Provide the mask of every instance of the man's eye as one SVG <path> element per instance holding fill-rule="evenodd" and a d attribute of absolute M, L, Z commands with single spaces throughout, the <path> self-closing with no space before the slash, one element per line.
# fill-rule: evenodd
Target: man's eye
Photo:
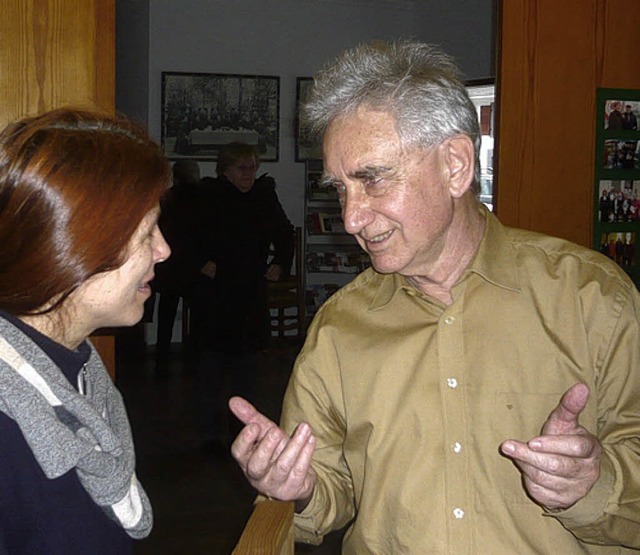
<path fill-rule="evenodd" d="M 372 178 L 368 179 L 364 182 L 364 184 L 368 194 L 374 196 L 378 195 L 383 193 L 385 189 L 385 180 L 379 177 Z"/>

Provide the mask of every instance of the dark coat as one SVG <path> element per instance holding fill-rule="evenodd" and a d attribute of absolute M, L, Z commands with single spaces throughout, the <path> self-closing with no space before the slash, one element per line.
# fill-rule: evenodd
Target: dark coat
<path fill-rule="evenodd" d="M 266 280 L 264 276 L 269 263 L 280 264 L 285 274 L 290 272 L 294 249 L 294 229 L 280 203 L 275 190 L 275 181 L 266 174 L 258 178 L 250 191 L 243 193 L 224 177 L 203 179 L 200 222 L 201 252 L 217 266 L 215 280 L 200 274 L 196 312 L 200 310 L 200 344 L 213 350 L 234 353 L 247 352 L 265 347 L 268 339 L 269 317 L 266 302 Z M 274 256 L 270 260 L 270 250 L 273 245 Z"/>
<path fill-rule="evenodd" d="M 199 271 L 202 265 L 203 254 L 199 250 L 200 246 L 197 240 L 199 226 L 198 222 L 200 201 L 198 183 L 193 184 L 187 183 L 176 184 L 168 190 L 161 203 L 161 213 L 158 223 L 159 227 L 171 249 L 171 255 L 168 260 L 157 265 L 155 269 L 156 278 L 153 283 L 153 288 L 161 293 L 165 290 L 176 291 L 178 295 L 190 299 L 194 285 L 198 278 Z"/>

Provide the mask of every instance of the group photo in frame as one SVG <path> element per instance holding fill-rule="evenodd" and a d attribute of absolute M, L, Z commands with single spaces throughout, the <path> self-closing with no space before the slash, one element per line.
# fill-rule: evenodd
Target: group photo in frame
<path fill-rule="evenodd" d="M 173 72 L 162 72 L 162 109 L 161 144 L 166 156 L 172 160 L 188 158 L 203 160 L 216 160 L 219 147 L 234 142 L 249 143 L 257 148 L 261 161 L 279 161 L 279 99 L 280 79 L 276 76 Z"/>
<path fill-rule="evenodd" d="M 612 223 L 629 222 L 637 222 L 640 218 L 640 180 L 600 180 L 599 185 L 598 222 Z"/>
<path fill-rule="evenodd" d="M 616 230 L 611 232 L 605 232 L 601 234 L 600 252 L 617 263 L 617 264 L 626 269 L 635 266 L 636 262 L 636 248 L 637 232 L 622 230 Z"/>
<path fill-rule="evenodd" d="M 313 78 L 309 77 L 297 77 L 296 82 L 296 105 L 295 128 L 295 162 L 304 162 L 308 160 L 322 160 L 322 146 L 319 140 L 311 135 L 308 130 L 304 126 L 301 115 L 302 107 L 306 101 L 307 96 L 313 85 Z"/>

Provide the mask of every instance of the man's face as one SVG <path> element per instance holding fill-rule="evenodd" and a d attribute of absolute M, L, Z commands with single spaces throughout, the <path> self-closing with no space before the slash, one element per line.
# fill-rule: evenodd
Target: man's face
<path fill-rule="evenodd" d="M 394 118 L 386 112 L 373 111 L 362 107 L 355 113 L 340 117 L 331 123 L 324 137 L 325 179 L 337 188 L 342 207 L 342 214 L 346 231 L 355 236 L 359 244 L 370 255 L 374 269 L 384 273 L 397 272 L 406 276 L 427 275 L 444 254 L 443 249 L 453 214 L 453 199 L 448 186 L 445 157 L 446 141 L 429 149 L 419 148 L 404 148 L 397 133 Z"/>

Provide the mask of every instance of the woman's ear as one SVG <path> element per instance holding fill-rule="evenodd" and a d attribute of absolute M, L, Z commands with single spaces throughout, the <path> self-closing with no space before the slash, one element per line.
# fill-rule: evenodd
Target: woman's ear
<path fill-rule="evenodd" d="M 444 159 L 448 173 L 450 191 L 453 198 L 460 198 L 465 194 L 472 184 L 475 177 L 475 148 L 473 142 L 469 136 L 463 134 L 459 134 L 445 140 L 442 145 L 444 150 Z"/>

